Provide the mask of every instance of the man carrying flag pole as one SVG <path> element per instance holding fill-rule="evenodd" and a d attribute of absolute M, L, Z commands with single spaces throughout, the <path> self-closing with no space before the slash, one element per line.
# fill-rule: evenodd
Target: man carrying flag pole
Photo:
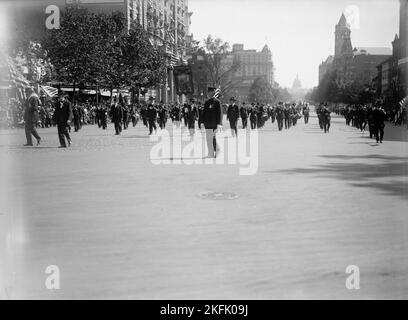
<path fill-rule="evenodd" d="M 222 130 L 222 119 L 223 115 L 220 101 L 218 99 L 221 90 L 210 86 L 208 89 L 208 95 L 209 99 L 205 102 L 203 111 L 202 116 L 200 120 L 200 128 L 205 128 L 206 132 L 206 139 L 208 151 L 208 158 L 215 158 L 219 151 L 219 147 L 216 141 L 216 133 Z"/>

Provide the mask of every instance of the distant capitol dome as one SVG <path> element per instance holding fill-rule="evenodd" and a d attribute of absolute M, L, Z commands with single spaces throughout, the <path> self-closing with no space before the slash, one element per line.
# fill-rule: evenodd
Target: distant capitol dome
<path fill-rule="evenodd" d="M 293 83 L 292 88 L 293 89 L 300 89 L 302 88 L 302 84 L 300 80 L 298 75 L 297 75 Z"/>

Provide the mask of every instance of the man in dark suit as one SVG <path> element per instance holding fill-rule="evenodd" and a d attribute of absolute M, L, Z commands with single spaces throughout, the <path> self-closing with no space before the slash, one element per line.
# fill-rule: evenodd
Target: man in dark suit
<path fill-rule="evenodd" d="M 246 108 L 245 103 L 244 101 L 240 109 L 240 115 L 242 122 L 242 127 L 243 129 L 247 128 L 248 114 L 248 110 Z"/>
<path fill-rule="evenodd" d="M 129 119 L 129 113 L 128 106 L 126 102 L 124 97 L 122 97 L 122 94 L 119 94 L 119 98 L 118 102 L 121 108 L 122 108 L 123 124 L 123 128 L 124 130 L 128 129 Z"/>
<path fill-rule="evenodd" d="M 40 145 L 41 139 L 38 134 L 35 126 L 39 119 L 40 100 L 37 94 L 35 93 L 34 88 L 30 87 L 27 91 L 28 98 L 25 104 L 24 116 L 25 126 L 25 132 L 27 143 L 23 146 L 33 146 L 32 135 L 37 139 L 37 145 Z"/>
<path fill-rule="evenodd" d="M 304 119 L 304 123 L 307 124 L 308 124 L 309 119 L 309 115 L 310 109 L 308 103 L 306 103 L 303 107 L 302 114 L 303 112 Z"/>
<path fill-rule="evenodd" d="M 157 129 L 156 125 L 157 115 L 157 110 L 154 104 L 154 98 L 152 97 L 150 97 L 148 107 L 146 111 L 146 117 L 148 122 L 149 130 L 149 134 L 150 136 L 153 132 L 153 129 L 156 134 Z"/>
<path fill-rule="evenodd" d="M 77 132 L 80 130 L 81 120 L 81 110 L 80 108 L 76 103 L 73 108 L 73 117 L 74 127 L 74 131 Z"/>
<path fill-rule="evenodd" d="M 187 104 L 187 108 L 188 110 L 187 112 L 188 128 L 191 136 L 194 135 L 195 131 L 195 122 L 198 117 L 198 110 L 195 103 L 195 99 L 193 98 L 190 99 L 190 104 Z"/>
<path fill-rule="evenodd" d="M 60 143 L 60 148 L 67 148 L 65 139 L 66 137 L 69 147 L 71 144 L 71 140 L 70 136 L 68 132 L 68 127 L 70 124 L 73 117 L 73 113 L 72 106 L 67 96 L 63 96 L 63 101 L 57 100 L 55 105 L 55 109 L 53 119 L 57 126 L 59 139 Z"/>
<path fill-rule="evenodd" d="M 216 95 L 216 88 L 212 87 L 208 87 L 208 95 L 209 99 L 205 102 L 204 106 L 202 120 L 201 118 L 200 128 L 206 128 L 206 138 L 208 150 L 208 158 L 215 158 L 219 150 L 216 140 L 216 134 L 218 130 L 222 130 L 222 119 L 223 115 L 222 111 L 221 104 Z"/>
<path fill-rule="evenodd" d="M 321 112 L 322 112 L 323 122 L 324 133 L 328 133 L 331 125 L 331 118 L 330 113 L 331 113 L 329 109 L 328 108 L 327 103 L 326 103 L 323 108 Z"/>
<path fill-rule="evenodd" d="M 111 119 L 114 124 L 115 130 L 115 135 L 120 135 L 122 130 L 122 126 L 123 112 L 122 108 L 118 102 L 116 96 L 115 96 L 113 101 L 111 105 L 110 114 Z"/>
<path fill-rule="evenodd" d="M 374 133 L 376 140 L 377 144 L 378 142 L 382 143 L 383 141 L 385 124 L 386 118 L 386 114 L 384 110 L 381 106 L 377 106 L 373 111 L 372 113 L 374 128 Z"/>
<path fill-rule="evenodd" d="M 231 103 L 228 107 L 227 112 L 227 119 L 229 120 L 230 126 L 232 132 L 232 136 L 237 136 L 237 126 L 239 115 L 239 108 L 237 104 L 236 103 L 236 99 L 233 97 L 230 99 Z"/>
<path fill-rule="evenodd" d="M 284 107 L 282 102 L 279 102 L 277 107 L 276 110 L 276 118 L 278 125 L 278 129 L 280 132 L 283 128 L 284 112 Z"/>
<path fill-rule="evenodd" d="M 162 100 L 159 105 L 158 113 L 159 119 L 159 125 L 160 129 L 165 129 L 166 124 L 167 120 L 167 110 Z"/>

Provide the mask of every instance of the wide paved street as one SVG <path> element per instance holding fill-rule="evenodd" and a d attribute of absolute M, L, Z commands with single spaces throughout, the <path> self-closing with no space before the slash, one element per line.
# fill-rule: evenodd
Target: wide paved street
<path fill-rule="evenodd" d="M 331 133 L 325 135 L 318 127 L 315 114 L 306 127 L 301 119 L 296 127 L 280 132 L 269 122 L 259 133 L 259 167 L 256 175 L 239 176 L 240 165 L 154 165 L 149 158 L 153 142 L 148 139 L 147 130 L 141 123 L 118 136 L 114 136 L 112 123 L 106 132 L 94 126 L 84 126 L 79 133 L 72 133 L 73 145 L 68 149 L 59 149 L 56 128 L 38 129 L 44 143 L 38 148 L 24 148 L 24 130 L 0 130 L 1 191 L 0 208 L 0 298 L 78 299 L 83 298 L 187 299 L 358 298 L 408 298 L 408 130 L 387 126 L 384 144 L 378 145 L 354 128 L 345 126 L 344 119 L 333 117 Z M 45 286 L 45 268 L 55 264 L 60 270 L 60 290 L 49 291 Z M 360 270 L 360 290 L 348 290 L 345 285 L 347 265 L 357 265 Z M 232 199 L 216 200 L 203 197 L 204 192 L 228 192 L 234 195 Z"/>

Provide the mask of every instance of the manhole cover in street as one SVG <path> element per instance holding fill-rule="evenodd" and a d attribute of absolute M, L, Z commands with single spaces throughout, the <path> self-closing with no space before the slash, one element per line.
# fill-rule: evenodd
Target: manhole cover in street
<path fill-rule="evenodd" d="M 234 193 L 230 192 L 205 192 L 200 194 L 200 197 L 204 199 L 215 200 L 233 200 L 239 197 L 238 196 L 238 195 Z"/>

